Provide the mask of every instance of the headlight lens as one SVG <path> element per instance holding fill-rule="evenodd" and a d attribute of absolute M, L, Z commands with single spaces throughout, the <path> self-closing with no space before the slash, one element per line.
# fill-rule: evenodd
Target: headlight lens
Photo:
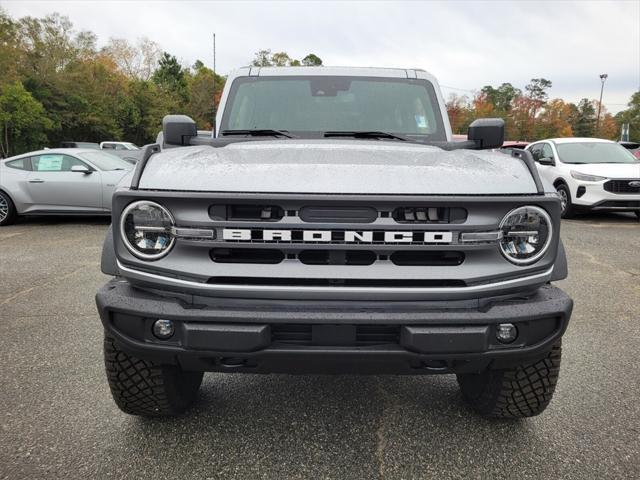
<path fill-rule="evenodd" d="M 503 236 L 500 242 L 500 248 L 503 255 L 511 262 L 518 265 L 526 265 L 534 263 L 542 257 L 547 250 L 551 242 L 553 230 L 553 226 L 549 214 L 541 208 L 534 206 L 523 206 L 510 211 L 501 221 L 500 226 Z"/>
<path fill-rule="evenodd" d="M 174 225 L 173 217 L 167 209 L 156 203 L 148 201 L 138 201 L 130 204 L 123 211 L 120 224 L 121 230 L 121 235 L 125 245 L 131 253 L 140 258 L 147 260 L 155 260 L 161 258 L 169 252 L 175 241 L 171 229 Z"/>
<path fill-rule="evenodd" d="M 571 169 L 570 173 L 573 178 L 577 180 L 592 182 L 602 181 L 607 179 L 607 177 L 586 174 L 572 170 Z"/>

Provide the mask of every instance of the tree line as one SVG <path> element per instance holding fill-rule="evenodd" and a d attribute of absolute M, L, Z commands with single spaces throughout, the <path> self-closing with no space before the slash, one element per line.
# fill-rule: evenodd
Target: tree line
<path fill-rule="evenodd" d="M 489 117 L 499 117 L 505 120 L 506 138 L 510 140 L 532 141 L 545 138 L 564 137 L 597 137 L 615 140 L 619 138 L 622 123 L 630 123 L 630 139 L 640 141 L 640 91 L 634 93 L 629 100 L 628 108 L 614 116 L 608 112 L 604 105 L 599 105 L 599 101 L 583 98 L 576 104 L 557 98 L 549 99 L 548 91 L 552 86 L 552 81 L 544 78 L 533 78 L 522 90 L 509 83 L 504 83 L 496 87 L 489 85 L 485 86 L 471 97 L 451 94 L 446 102 L 446 106 L 454 134 L 465 134 L 469 124 L 476 118 Z"/>
<path fill-rule="evenodd" d="M 111 37 L 104 47 L 98 48 L 96 35 L 88 31 L 76 31 L 68 18 L 55 13 L 41 18 L 27 17 L 13 19 L 0 8 L 0 156 L 5 157 L 45 147 L 55 147 L 65 140 L 84 141 L 124 140 L 141 145 L 154 141 L 166 114 L 183 113 L 192 117 L 200 129 L 210 129 L 213 123 L 214 96 L 217 105 L 226 77 L 216 74 L 200 60 L 189 66 L 182 65 L 175 56 L 162 50 L 158 44 L 145 37 L 135 42 Z M 602 107 L 599 129 L 595 131 L 597 103 L 585 98 L 576 105 L 557 99 L 549 100 L 547 92 L 552 82 L 542 78 L 532 80 L 522 91 L 506 82 L 497 87 L 485 86 L 472 97 L 451 95 L 446 103 L 454 133 L 465 133 L 468 125 L 475 118 L 497 116 L 506 118 L 507 138 L 528 140 L 556 136 L 598 136 L 615 139 L 623 122 L 631 123 L 631 137 L 640 140 L 640 91 L 633 95 L 627 110 L 613 117 Z M 299 60 L 285 53 L 264 49 L 256 52 L 250 64 L 256 66 L 321 66 L 323 61 L 313 52 Z"/>

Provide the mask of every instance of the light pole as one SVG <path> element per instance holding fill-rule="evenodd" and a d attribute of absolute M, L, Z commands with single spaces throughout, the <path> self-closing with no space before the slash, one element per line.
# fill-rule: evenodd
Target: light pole
<path fill-rule="evenodd" d="M 596 122 L 596 128 L 595 130 L 596 136 L 599 132 L 599 126 L 601 109 L 603 92 L 605 82 L 609 75 L 605 73 L 605 74 L 598 75 L 601 81 L 601 89 L 600 98 L 598 106 L 598 112 Z"/>

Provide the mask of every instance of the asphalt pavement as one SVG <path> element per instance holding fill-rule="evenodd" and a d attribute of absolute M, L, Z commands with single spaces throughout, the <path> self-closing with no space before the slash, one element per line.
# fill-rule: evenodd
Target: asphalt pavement
<path fill-rule="evenodd" d="M 182 479 L 327 478 L 337 479 L 416 478 L 570 478 L 575 479 L 640 478 L 640 225 L 631 214 L 594 214 L 563 222 L 562 235 L 569 257 L 570 279 L 558 283 L 575 299 L 574 317 L 564 338 L 561 375 L 554 399 L 543 415 L 527 420 L 499 421 L 480 418 L 464 406 L 454 377 L 236 375 L 207 373 L 196 408 L 177 419 L 149 420 L 121 414 L 111 399 L 102 364 L 102 329 L 94 305 L 94 293 L 108 278 L 99 272 L 100 249 L 109 220 L 46 218 L 24 220 L 13 226 L 0 228 L 0 478 Z"/>

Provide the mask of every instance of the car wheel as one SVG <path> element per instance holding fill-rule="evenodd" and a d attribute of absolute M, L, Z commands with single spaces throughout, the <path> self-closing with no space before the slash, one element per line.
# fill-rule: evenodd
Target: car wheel
<path fill-rule="evenodd" d="M 0 192 L 0 226 L 3 226 L 11 224 L 15 221 L 17 214 L 15 207 L 11 199 L 8 195 L 1 191 Z"/>
<path fill-rule="evenodd" d="M 519 418 L 535 416 L 543 412 L 551 401 L 558 379 L 561 360 L 561 343 L 557 342 L 546 356 L 540 360 L 521 364 L 509 369 L 495 370 L 489 370 L 476 374 L 458 374 L 457 379 L 462 391 L 463 399 L 477 412 L 485 416 L 507 418 Z"/>
<path fill-rule="evenodd" d="M 184 412 L 195 402 L 203 377 L 203 372 L 192 372 L 182 371 L 178 366 L 168 365 L 161 365 L 154 362 L 137 358 L 125 352 L 119 348 L 112 337 L 105 335 L 104 342 L 104 357 L 107 377 L 111 392 L 115 402 L 122 411 L 128 414 L 151 417 L 174 416 Z"/>
<path fill-rule="evenodd" d="M 568 186 L 562 183 L 557 185 L 556 190 L 560 197 L 562 210 L 561 215 L 562 218 L 572 218 L 574 215 L 574 209 L 572 203 L 571 195 Z"/>

